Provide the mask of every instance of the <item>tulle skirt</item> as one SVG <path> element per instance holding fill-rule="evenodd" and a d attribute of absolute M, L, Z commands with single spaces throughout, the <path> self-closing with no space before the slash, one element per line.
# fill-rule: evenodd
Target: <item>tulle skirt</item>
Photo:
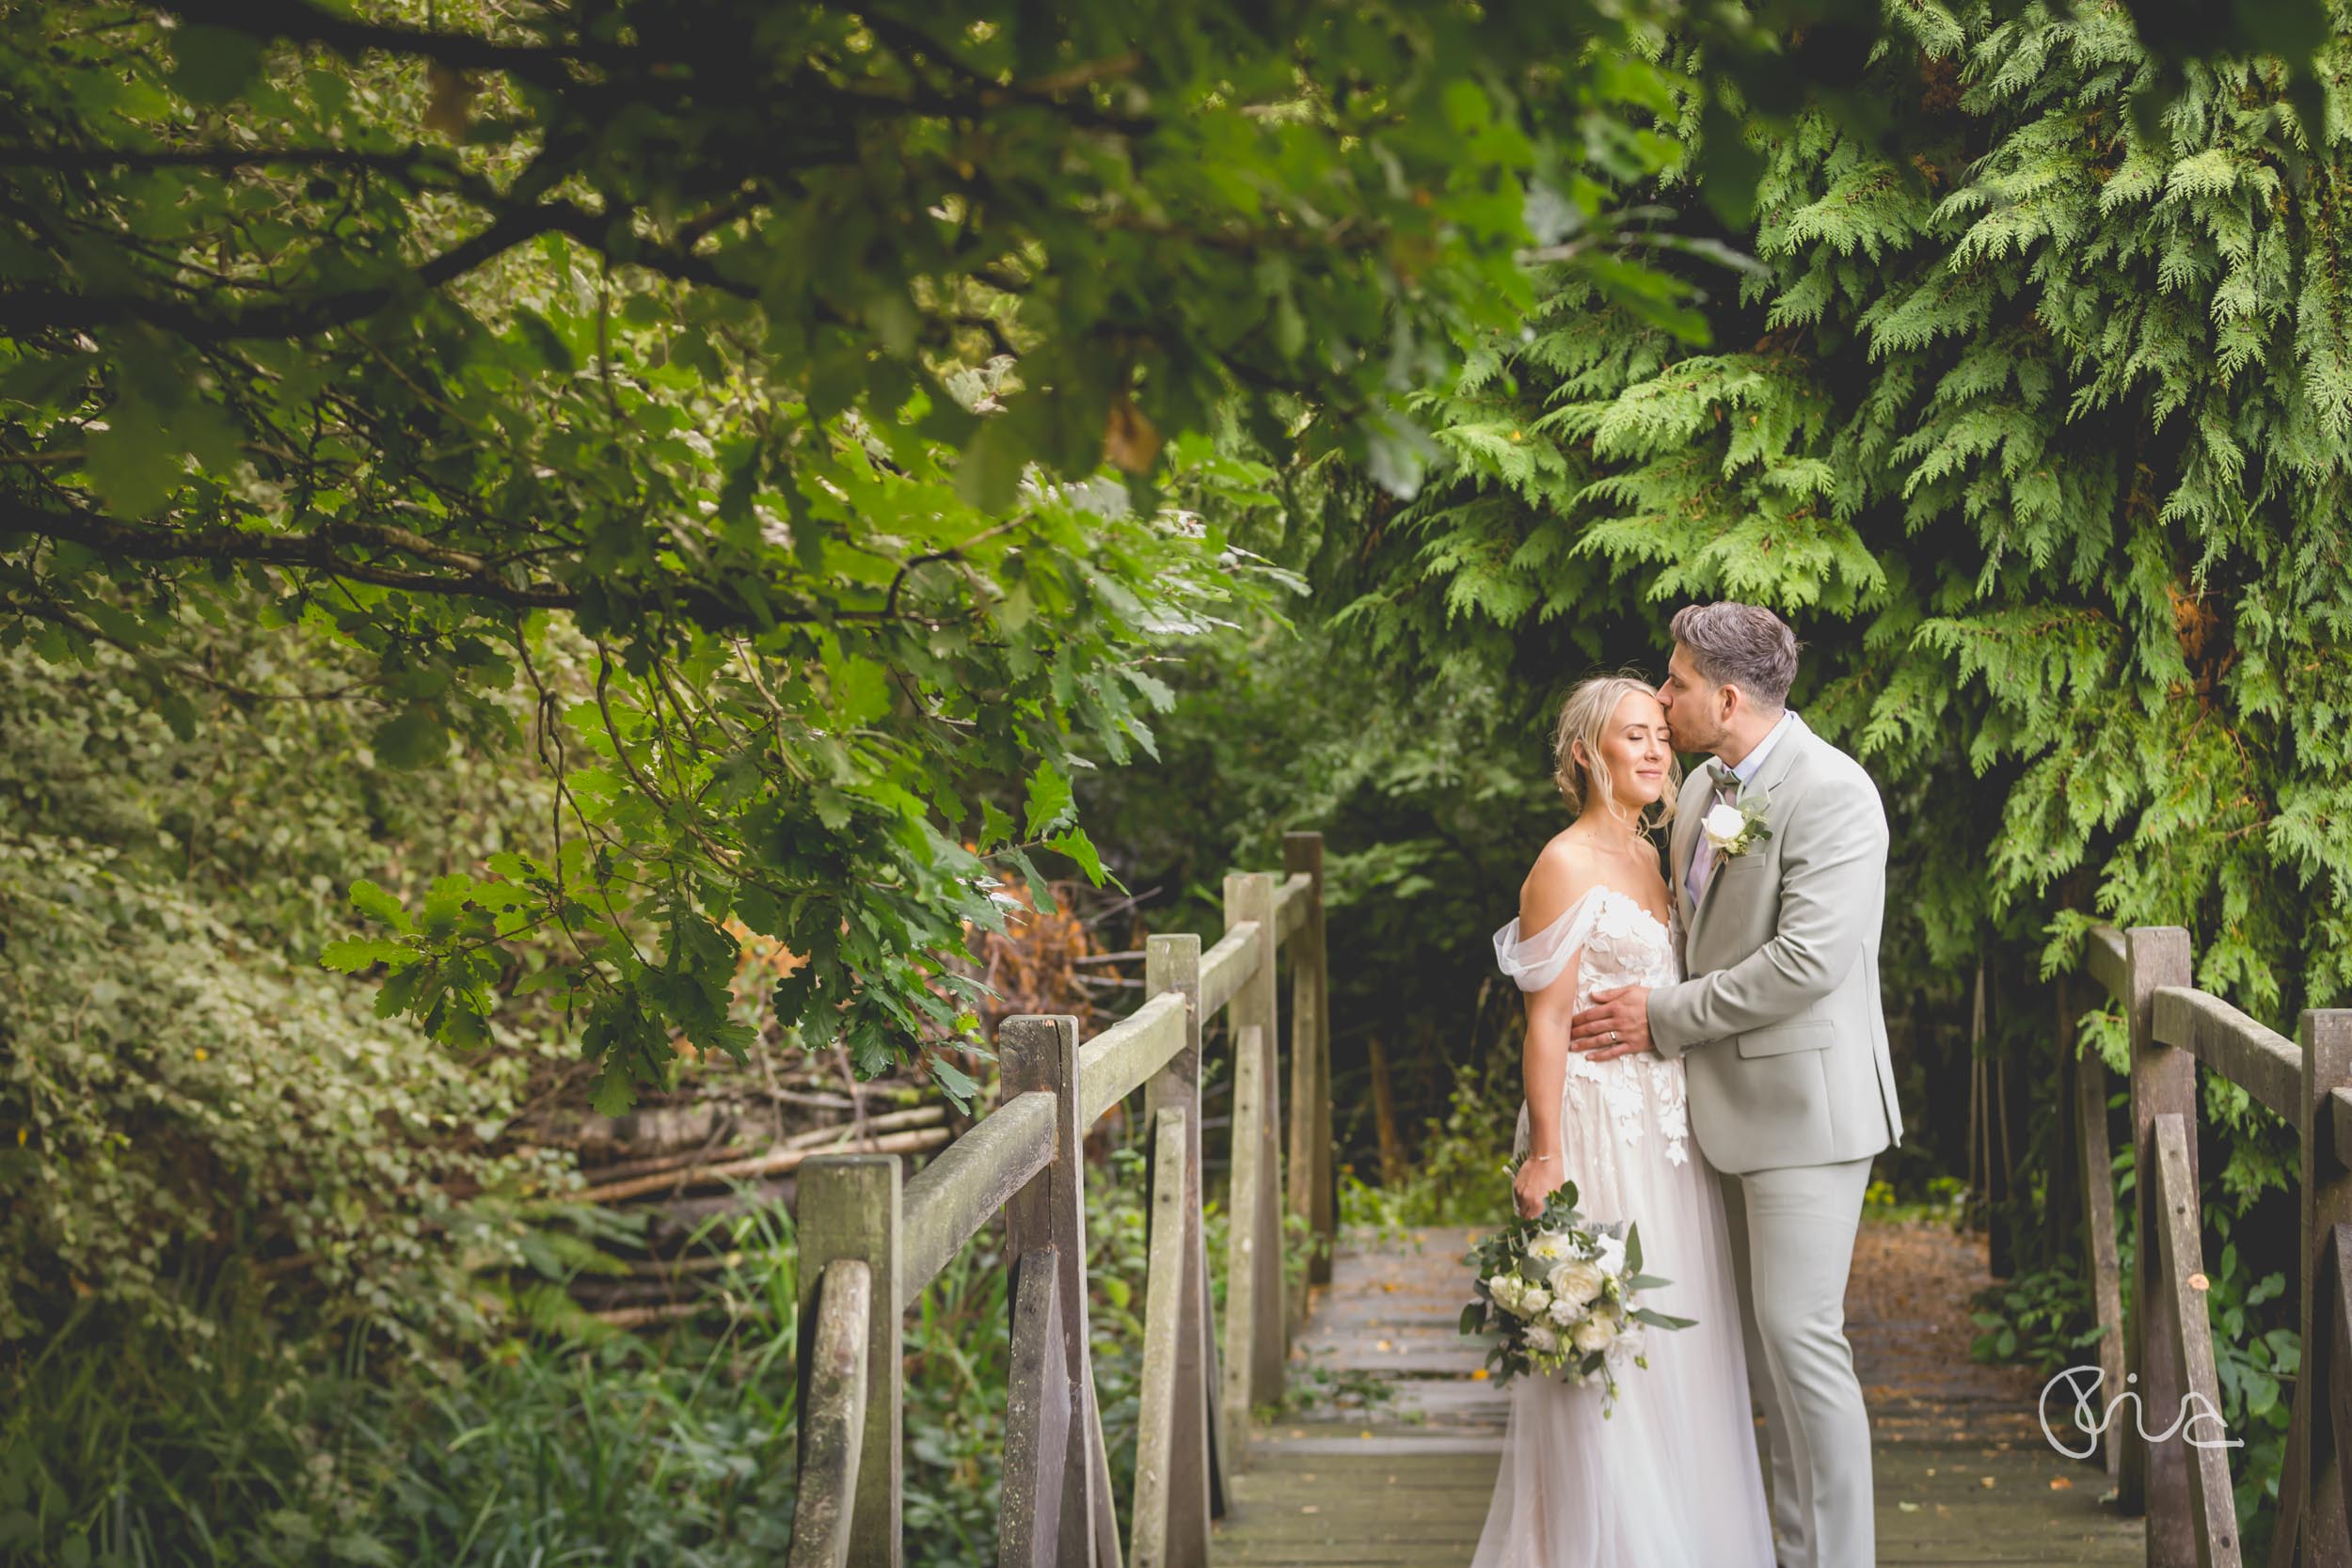
<path fill-rule="evenodd" d="M 1586 1217 L 1638 1225 L 1645 1271 L 1671 1283 L 1642 1292 L 1636 1304 L 1697 1322 L 1690 1328 L 1645 1332 L 1646 1369 L 1625 1362 L 1611 1415 L 1602 1418 L 1603 1390 L 1538 1375 L 1514 1379 L 1501 1471 L 1471 1568 L 1773 1568 L 1774 1558 L 1752 1411 L 1720 1178 L 1689 1141 L 1678 1164 L 1669 1157 L 1669 1133 L 1682 1132 L 1680 1062 L 1639 1054 L 1595 1065 L 1613 1079 L 1606 1086 L 1570 1072 L 1563 1093 L 1564 1162 Z M 1516 1148 L 1527 1148 L 1528 1117 L 1521 1107 Z"/>

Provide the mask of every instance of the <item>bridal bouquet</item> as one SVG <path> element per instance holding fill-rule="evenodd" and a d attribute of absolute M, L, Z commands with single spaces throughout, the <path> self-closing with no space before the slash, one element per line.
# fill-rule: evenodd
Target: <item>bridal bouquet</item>
<path fill-rule="evenodd" d="M 1473 1299 L 1460 1314 L 1461 1334 L 1495 1336 L 1486 1359 L 1500 1385 L 1523 1372 L 1542 1372 L 1604 1387 L 1603 1415 L 1609 1414 L 1616 1393 L 1616 1372 L 1627 1362 L 1645 1368 L 1645 1327 L 1675 1329 L 1692 1326 L 1696 1320 L 1672 1317 L 1636 1304 L 1639 1291 L 1670 1283 L 1667 1279 L 1643 1274 L 1639 1232 L 1631 1223 L 1588 1221 L 1577 1211 L 1577 1189 L 1571 1180 L 1555 1190 L 1538 1217 L 1512 1221 L 1473 1247 L 1465 1259 L 1473 1265 Z"/>

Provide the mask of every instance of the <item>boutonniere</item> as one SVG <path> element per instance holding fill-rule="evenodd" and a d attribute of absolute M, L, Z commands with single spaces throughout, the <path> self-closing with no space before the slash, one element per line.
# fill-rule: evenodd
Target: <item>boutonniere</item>
<path fill-rule="evenodd" d="M 1735 803 L 1717 802 L 1701 820 L 1701 830 L 1718 855 L 1724 857 L 1741 855 L 1772 835 L 1765 818 L 1771 800 L 1767 790 L 1743 791 Z"/>

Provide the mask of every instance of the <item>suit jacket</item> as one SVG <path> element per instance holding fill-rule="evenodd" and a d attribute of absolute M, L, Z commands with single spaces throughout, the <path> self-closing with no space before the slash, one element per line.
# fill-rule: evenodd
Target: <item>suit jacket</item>
<path fill-rule="evenodd" d="M 1857 762 L 1794 717 L 1741 796 L 1769 795 L 1764 816 L 1772 835 L 1736 856 L 1719 854 L 1695 906 L 1685 883 L 1711 791 L 1708 770 L 1697 768 L 1684 781 L 1670 842 L 1671 891 L 1682 916 L 1684 981 L 1650 991 L 1647 1022 L 1655 1049 L 1685 1063 L 1691 1131 L 1709 1163 L 1725 1173 L 1847 1161 L 1900 1144 L 1902 1130 L 1881 999 L 1878 953 L 1885 901 L 1886 818 L 1875 784 Z"/>

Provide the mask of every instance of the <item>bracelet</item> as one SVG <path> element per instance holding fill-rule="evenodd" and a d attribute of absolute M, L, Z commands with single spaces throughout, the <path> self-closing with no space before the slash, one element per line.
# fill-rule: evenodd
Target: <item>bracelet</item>
<path fill-rule="evenodd" d="M 1541 1154 L 1529 1157 L 1537 1163 L 1549 1163 L 1554 1160 L 1555 1156 L 1548 1154 Z"/>

